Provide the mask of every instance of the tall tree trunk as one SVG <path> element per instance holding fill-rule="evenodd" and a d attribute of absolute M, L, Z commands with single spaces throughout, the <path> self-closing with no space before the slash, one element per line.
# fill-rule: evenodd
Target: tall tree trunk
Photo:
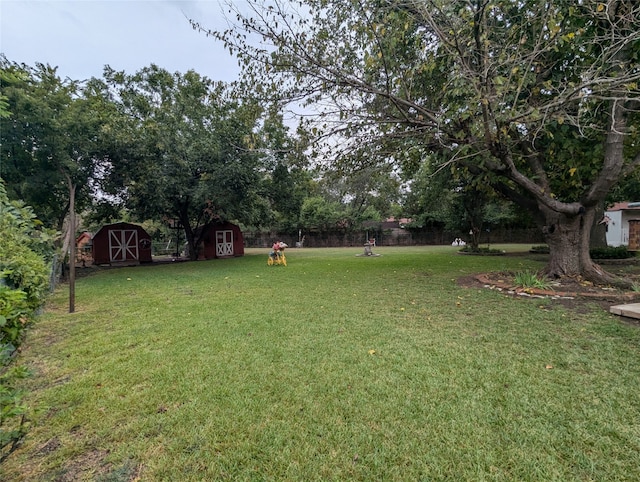
<path fill-rule="evenodd" d="M 547 276 L 554 278 L 572 278 L 578 280 L 586 280 L 598 284 L 607 284 L 624 288 L 630 287 L 630 281 L 615 276 L 607 272 L 592 260 L 589 252 L 591 231 L 596 214 L 596 206 L 585 208 L 581 213 L 574 215 L 562 214 L 545 208 L 541 208 L 545 215 L 546 224 L 543 230 L 546 241 L 550 249 L 549 261 L 545 269 Z"/>
<path fill-rule="evenodd" d="M 199 255 L 199 251 L 201 239 L 201 234 L 197 235 L 196 231 L 191 224 L 189 217 L 185 214 L 183 214 L 180 219 L 184 228 L 185 235 L 187 247 L 186 246 L 187 254 L 189 260 L 194 261 L 198 260 Z M 199 230 L 200 232 L 203 230 Z"/>
<path fill-rule="evenodd" d="M 604 204 L 600 203 L 595 209 L 594 222 L 592 225 L 590 236 L 591 236 L 590 247 L 593 248 L 607 248 L 606 232 L 607 228 L 606 224 L 601 222 L 604 217 L 605 213 Z"/>
<path fill-rule="evenodd" d="M 187 253 L 188 258 L 192 261 L 196 261 L 198 258 L 198 253 L 196 237 L 193 229 L 188 218 L 185 215 L 183 223 L 187 247 Z"/>

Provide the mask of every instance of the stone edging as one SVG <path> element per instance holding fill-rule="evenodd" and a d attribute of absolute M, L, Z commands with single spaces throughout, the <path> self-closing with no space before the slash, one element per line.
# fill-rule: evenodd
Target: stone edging
<path fill-rule="evenodd" d="M 494 281 L 489 279 L 486 274 L 475 275 L 475 279 L 486 287 L 491 289 L 495 289 L 516 295 L 543 298 L 551 297 L 552 298 L 567 298 L 572 299 L 581 297 L 598 300 L 603 300 L 614 299 L 618 301 L 632 301 L 640 298 L 640 293 L 631 292 L 621 293 L 616 293 L 610 292 L 604 293 L 578 292 L 546 290 L 535 288 L 529 288 L 515 287 L 505 282 Z"/>

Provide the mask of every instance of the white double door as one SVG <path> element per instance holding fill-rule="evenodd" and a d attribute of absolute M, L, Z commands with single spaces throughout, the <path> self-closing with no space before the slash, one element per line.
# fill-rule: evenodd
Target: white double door
<path fill-rule="evenodd" d="M 233 242 L 233 230 L 225 230 L 221 231 L 216 231 L 216 257 L 232 256 L 234 255 Z"/>
<path fill-rule="evenodd" d="M 130 260 L 138 260 L 138 234 L 137 230 L 109 230 L 109 251 L 110 261 L 114 262 Z"/>

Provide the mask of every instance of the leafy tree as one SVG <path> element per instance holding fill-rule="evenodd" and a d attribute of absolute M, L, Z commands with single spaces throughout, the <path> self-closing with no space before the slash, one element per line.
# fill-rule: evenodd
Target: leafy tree
<path fill-rule="evenodd" d="M 349 1 L 309 0 L 299 3 L 246 1 L 247 13 L 230 6 L 237 25 L 225 32 L 212 32 L 241 58 L 248 83 L 268 78 L 265 94 L 289 101 L 305 98 L 320 114 L 317 132 L 332 133 L 332 159 L 367 146 L 378 145 L 379 160 L 392 158 L 400 166 L 415 161 L 414 151 L 439 153 L 438 159 L 486 180 L 486 184 L 529 211 L 542 230 L 551 251 L 547 272 L 554 277 L 582 276 L 598 282 L 620 282 L 602 270 L 589 257 L 590 228 L 594 224 L 596 209 L 619 179 L 640 166 L 637 107 L 640 100 L 640 4 L 634 0 L 582 1 L 494 0 L 355 0 Z"/>
<path fill-rule="evenodd" d="M 295 233 L 301 228 L 300 221 L 301 210 L 304 202 L 316 188 L 308 170 L 294 166 L 289 167 L 283 162 L 276 165 L 265 185 L 265 195 L 270 201 L 274 217 L 271 226 L 274 230 L 283 233 Z"/>
<path fill-rule="evenodd" d="M 613 189 L 607 199 L 610 204 L 611 203 L 626 201 L 636 202 L 640 201 L 640 171 L 635 171 L 635 172 L 621 180 L 619 184 Z"/>
<path fill-rule="evenodd" d="M 383 165 L 371 165 L 367 162 L 368 154 L 365 148 L 363 152 L 353 154 L 357 156 L 353 159 L 346 155 L 342 160 L 342 168 L 328 167 L 323 173 L 322 183 L 327 193 L 347 206 L 352 225 L 356 226 L 362 219 L 380 221 L 391 214 L 392 206 L 400 201 L 401 179 L 391 164 Z M 377 219 L 371 219 L 371 215 L 377 213 Z"/>
<path fill-rule="evenodd" d="M 267 169 L 263 195 L 270 203 L 271 218 L 263 220 L 264 224 L 268 224 L 273 230 L 284 233 L 296 233 L 300 227 L 299 222 L 301 208 L 305 199 L 312 194 L 315 189 L 315 183 L 308 168 L 308 157 L 305 152 L 307 144 L 302 137 L 291 135 L 285 123 L 281 112 L 272 108 L 267 111 L 262 127 L 259 132 L 261 149 L 265 152 L 267 163 Z"/>
<path fill-rule="evenodd" d="M 72 261 L 75 257 L 76 205 L 89 205 L 94 185 L 92 181 L 102 165 L 99 151 L 103 116 L 99 97 L 84 96 L 82 85 L 77 82 L 59 79 L 55 68 L 39 64 L 34 68 L 12 64 L 2 58 L 0 63 L 5 72 L 3 90 L 9 101 L 10 116 L 3 120 L 0 173 L 8 182 L 12 198 L 26 199 L 49 225 L 55 225 L 58 230 L 65 231 L 62 240 L 62 253 L 69 251 L 70 267 L 69 274 L 70 312 L 74 312 L 75 294 L 75 267 Z"/>
<path fill-rule="evenodd" d="M 106 68 L 103 95 L 116 104 L 120 115 L 114 117 L 111 127 L 111 166 L 103 184 L 105 190 L 116 196 L 141 219 L 177 219 L 184 228 L 191 258 L 197 259 L 200 227 L 213 220 L 236 220 L 249 224 L 260 224 L 268 208 L 259 194 L 259 173 L 264 155 L 257 149 L 256 129 L 262 110 L 250 101 L 244 102 L 234 99 L 224 84 L 214 82 L 192 71 L 172 74 L 152 64 L 131 76 Z"/>
<path fill-rule="evenodd" d="M 8 118 L 10 114 L 9 107 L 8 98 L 0 92 L 0 119 Z M 0 69 L 0 85 L 5 85 L 11 82 L 16 82 L 17 80 L 14 74 L 9 72 L 4 69 Z"/>
<path fill-rule="evenodd" d="M 340 226 L 341 222 L 344 218 L 343 206 L 338 202 L 329 200 L 322 196 L 314 196 L 308 198 L 304 201 L 301 209 L 300 220 L 301 227 L 306 231 L 325 232 L 335 232 Z"/>
<path fill-rule="evenodd" d="M 0 81 L 1 91 L 6 100 L 10 114 L 1 119 L 0 173 L 6 182 L 8 194 L 11 199 L 21 199 L 33 207 L 38 216 L 45 224 L 61 230 L 69 210 L 70 194 L 69 185 L 77 186 L 76 201 L 80 209 L 90 205 L 95 186 L 92 182 L 100 165 L 100 140 L 104 105 L 98 104 L 99 99 L 85 96 L 84 86 L 77 82 L 60 79 L 55 68 L 41 64 L 31 67 L 10 62 L 4 56 L 0 61 Z"/>
<path fill-rule="evenodd" d="M 446 230 L 461 233 L 463 238 L 474 250 L 478 249 L 481 234 L 487 230 L 501 226 L 516 224 L 517 216 L 513 208 L 513 204 L 500 198 L 480 180 L 464 174 L 464 170 L 458 170 L 455 176 L 444 170 L 431 172 L 432 162 L 424 162 L 411 185 L 411 189 L 406 197 L 404 215 L 413 219 L 411 227 L 423 227 L 432 224 L 443 226 Z"/>

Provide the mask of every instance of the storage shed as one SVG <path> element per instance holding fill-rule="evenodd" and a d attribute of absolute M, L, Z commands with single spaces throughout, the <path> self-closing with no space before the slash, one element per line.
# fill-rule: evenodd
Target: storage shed
<path fill-rule="evenodd" d="M 93 237 L 93 260 L 94 264 L 127 264 L 148 263 L 152 261 L 151 239 L 147 232 L 141 226 L 129 223 L 122 222 L 103 226 Z"/>
<path fill-rule="evenodd" d="M 237 225 L 227 222 L 221 223 L 212 223 L 203 227 L 202 243 L 200 249 L 200 257 L 207 259 L 230 257 L 238 257 L 244 255 L 244 237 L 242 231 Z"/>

